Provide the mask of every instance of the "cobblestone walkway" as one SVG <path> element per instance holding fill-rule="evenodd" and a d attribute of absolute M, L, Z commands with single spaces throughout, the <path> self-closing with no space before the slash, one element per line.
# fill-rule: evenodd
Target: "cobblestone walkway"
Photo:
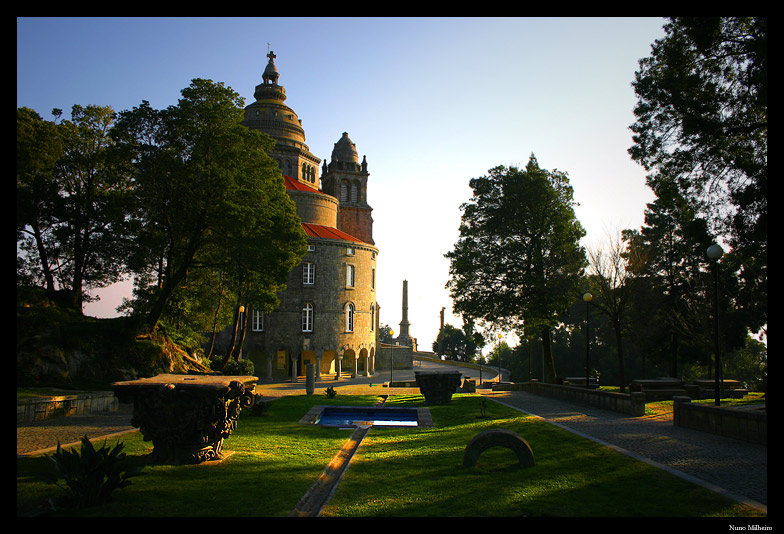
<path fill-rule="evenodd" d="M 523 392 L 494 392 L 487 397 L 543 419 L 652 463 L 742 502 L 767 510 L 767 447 L 734 439 L 674 426 L 671 413 L 657 416 L 635 417 Z"/>

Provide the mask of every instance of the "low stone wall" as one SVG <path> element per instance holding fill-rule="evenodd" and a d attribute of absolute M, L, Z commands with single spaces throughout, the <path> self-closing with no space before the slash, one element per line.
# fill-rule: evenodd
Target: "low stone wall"
<path fill-rule="evenodd" d="M 567 401 L 585 404 L 612 411 L 623 413 L 637 417 L 644 415 L 645 407 L 645 397 L 643 393 L 635 392 L 628 394 L 615 393 L 581 387 L 566 386 L 537 382 L 499 384 L 493 386 L 493 391 L 524 391 L 539 395 L 559 398 Z"/>
<path fill-rule="evenodd" d="M 376 354 L 375 367 L 376 371 L 389 371 L 392 360 L 394 361 L 394 370 L 409 370 L 413 368 L 413 348 L 409 346 L 401 346 L 395 345 L 381 344 Z"/>
<path fill-rule="evenodd" d="M 114 411 L 118 409 L 118 400 L 112 392 L 92 392 L 81 394 L 34 398 L 17 401 L 17 424 L 57 417 L 80 415 L 103 411 Z"/>
<path fill-rule="evenodd" d="M 675 397 L 673 405 L 673 419 L 674 425 L 720 435 L 746 441 L 767 445 L 767 412 L 762 410 L 741 409 L 692 403 L 689 397 Z"/>

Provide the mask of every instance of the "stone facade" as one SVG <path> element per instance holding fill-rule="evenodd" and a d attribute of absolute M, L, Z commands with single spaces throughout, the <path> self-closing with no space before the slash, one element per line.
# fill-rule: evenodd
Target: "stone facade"
<path fill-rule="evenodd" d="M 272 312 L 264 315 L 252 309 L 242 354 L 254 361 L 255 373 L 261 380 L 304 377 L 307 363 L 315 364 L 316 379 L 340 378 L 341 372 L 372 374 L 378 343 L 379 308 L 376 302 L 376 261 L 378 252 L 372 237 L 372 209 L 367 202 L 368 168 L 366 159 L 359 163 L 356 147 L 345 132 L 335 144 L 329 164 L 325 160 L 321 179 L 319 173 L 320 159 L 311 154 L 305 142 L 305 133 L 295 112 L 283 103 L 286 98 L 285 89 L 277 83 L 279 76 L 274 62 L 275 54 L 270 52 L 262 83 L 256 87 L 255 101 L 246 107 L 243 125 L 269 134 L 277 143 L 269 153 L 281 167 L 288 192 L 295 203 L 308 239 L 308 251 L 301 263 L 290 272 L 286 291 L 279 294 L 280 306 Z"/>

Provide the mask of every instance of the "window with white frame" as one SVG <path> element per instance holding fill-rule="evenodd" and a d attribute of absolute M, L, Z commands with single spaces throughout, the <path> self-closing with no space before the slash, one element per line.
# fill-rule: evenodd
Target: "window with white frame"
<path fill-rule="evenodd" d="M 355 265 L 348 264 L 346 271 L 346 287 L 351 288 L 355 287 Z"/>
<path fill-rule="evenodd" d="M 313 332 L 313 305 L 310 303 L 306 303 L 303 308 L 302 313 L 302 332 Z"/>
<path fill-rule="evenodd" d="M 354 328 L 354 321 L 355 309 L 353 304 L 349 303 L 346 307 L 346 332 L 353 332 Z"/>
<path fill-rule="evenodd" d="M 252 331 L 263 331 L 263 319 L 264 315 L 263 312 L 257 310 L 253 310 L 251 321 L 252 325 Z"/>
<path fill-rule="evenodd" d="M 314 285 L 315 281 L 315 264 L 313 263 L 307 262 L 303 264 L 303 285 Z"/>

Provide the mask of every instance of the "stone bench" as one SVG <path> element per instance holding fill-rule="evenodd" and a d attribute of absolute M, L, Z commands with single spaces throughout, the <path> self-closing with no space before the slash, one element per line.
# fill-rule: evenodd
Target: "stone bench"
<path fill-rule="evenodd" d="M 672 378 L 660 378 L 658 379 L 639 379 L 631 381 L 630 388 L 630 392 L 642 392 L 645 396 L 646 402 L 658 400 L 670 400 L 676 396 L 685 396 L 688 394 L 683 380 Z"/>
<path fill-rule="evenodd" d="M 563 385 L 581 387 L 585 387 L 585 377 L 565 377 L 564 380 Z M 598 380 L 592 377 L 589 380 L 589 389 L 596 389 L 599 387 Z"/>
<path fill-rule="evenodd" d="M 692 398 L 700 399 L 711 398 L 715 397 L 715 380 L 707 379 L 699 379 L 693 381 L 693 385 L 687 385 L 686 388 Z M 742 398 L 749 393 L 748 389 L 744 389 L 739 381 L 735 380 L 726 379 L 722 381 L 722 392 L 721 396 L 725 398 Z"/>

